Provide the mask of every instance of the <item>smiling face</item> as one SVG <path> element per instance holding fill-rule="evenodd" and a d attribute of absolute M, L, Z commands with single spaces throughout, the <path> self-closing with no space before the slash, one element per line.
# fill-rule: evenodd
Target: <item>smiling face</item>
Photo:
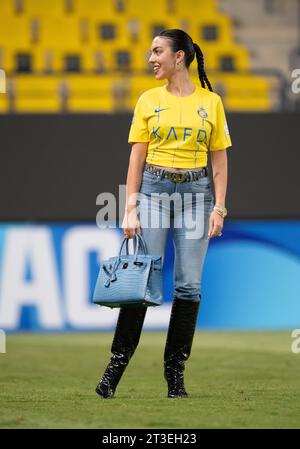
<path fill-rule="evenodd" d="M 153 39 L 150 52 L 150 56 L 148 62 L 153 67 L 155 78 L 159 80 L 164 79 L 169 79 L 176 71 L 176 63 L 181 61 L 183 61 L 184 52 L 181 50 L 175 53 L 172 50 L 170 46 L 170 40 L 167 38 L 158 36 Z"/>

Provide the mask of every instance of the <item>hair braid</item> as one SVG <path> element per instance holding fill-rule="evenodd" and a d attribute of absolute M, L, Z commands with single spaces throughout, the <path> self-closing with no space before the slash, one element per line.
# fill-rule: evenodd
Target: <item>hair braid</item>
<path fill-rule="evenodd" d="M 214 91 L 213 90 L 209 81 L 207 77 L 206 73 L 204 69 L 204 57 L 202 52 L 198 44 L 194 43 L 193 42 L 193 46 L 195 50 L 198 66 L 198 72 L 200 81 L 203 88 L 206 88 L 205 84 L 207 85 L 209 90 L 212 91 Z"/>

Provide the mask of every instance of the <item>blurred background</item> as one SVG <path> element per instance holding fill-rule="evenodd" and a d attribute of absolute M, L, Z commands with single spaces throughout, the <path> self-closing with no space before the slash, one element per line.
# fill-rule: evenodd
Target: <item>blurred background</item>
<path fill-rule="evenodd" d="M 8 332 L 33 331 L 113 330 L 118 311 L 92 305 L 92 294 L 101 261 L 118 252 L 123 237 L 119 227 L 96 227 L 96 215 L 103 205 L 95 203 L 101 192 L 112 192 L 117 199 L 114 213 L 105 224 L 119 222 L 123 212 L 119 207 L 119 184 L 125 184 L 130 151 L 127 141 L 134 105 L 143 91 L 167 82 L 156 81 L 148 61 L 152 39 L 164 28 L 180 28 L 188 32 L 204 53 L 206 72 L 215 92 L 222 96 L 233 145 L 228 151 L 229 177 L 227 200 L 228 213 L 222 238 L 211 241 L 203 273 L 202 298 L 198 327 L 205 329 L 271 330 L 300 328 L 300 244 L 299 169 L 300 79 L 300 0 L 44 0 L 0 0 L 0 205 L 0 328 Z M 149 309 L 145 324 L 146 329 L 167 329 L 173 291 L 173 243 L 169 235 L 164 270 L 164 305 Z M 196 60 L 190 66 L 191 81 L 199 85 Z"/>

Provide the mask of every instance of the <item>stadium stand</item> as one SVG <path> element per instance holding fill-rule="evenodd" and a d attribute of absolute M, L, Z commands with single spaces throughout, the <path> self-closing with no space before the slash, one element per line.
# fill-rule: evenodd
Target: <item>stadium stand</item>
<path fill-rule="evenodd" d="M 149 67 L 148 58 L 151 40 L 163 28 L 181 28 L 186 30 L 201 47 L 205 56 L 206 70 L 218 93 L 222 94 L 226 108 L 233 111 L 257 110 L 266 111 L 276 108 L 277 103 L 272 94 L 272 83 L 267 75 L 252 73 L 253 66 L 249 51 L 249 43 L 235 38 L 234 7 L 228 6 L 231 2 L 221 1 L 222 13 L 216 0 L 151 0 L 151 7 L 145 9 L 145 3 L 138 0 L 2 0 L 0 16 L 0 68 L 6 70 L 8 91 L 5 99 L 0 98 L 0 111 L 27 112 L 91 111 L 110 112 L 117 110 L 131 110 L 141 92 L 157 84 Z M 193 81 L 198 84 L 196 63 L 190 68 Z"/>
<path fill-rule="evenodd" d="M 294 47 L 298 40 L 299 36 L 298 7 L 297 0 L 278 1 L 254 0 L 250 2 L 241 2 L 238 0 L 220 0 L 220 8 L 231 17 L 234 23 L 234 36 L 235 40 L 248 48 L 252 69 L 279 69 L 287 76 L 290 70 L 289 57 L 290 49 Z"/>

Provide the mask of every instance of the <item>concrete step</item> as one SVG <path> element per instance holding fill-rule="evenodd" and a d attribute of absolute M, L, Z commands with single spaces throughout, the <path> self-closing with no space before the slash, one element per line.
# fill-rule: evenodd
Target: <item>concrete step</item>
<path fill-rule="evenodd" d="M 271 44 L 276 45 L 279 43 L 289 44 L 293 46 L 297 44 L 300 36 L 300 32 L 296 26 L 289 26 L 275 27 L 272 25 L 265 26 L 260 24 L 256 25 L 246 24 L 248 25 L 235 27 L 234 35 L 238 41 L 251 45 L 260 45 Z"/>
<path fill-rule="evenodd" d="M 218 0 L 218 8 L 220 12 L 224 12 L 230 15 L 235 20 L 240 21 L 244 24 L 276 25 L 281 27 L 285 25 L 292 26 L 290 25 L 298 26 L 299 20 L 299 4 L 297 0 L 280 0 L 274 1 L 274 8 L 271 13 L 267 8 L 265 0 Z"/>
<path fill-rule="evenodd" d="M 290 53 L 291 49 L 290 45 L 280 43 L 275 46 L 273 45 L 265 45 L 259 48 L 255 47 L 251 48 L 249 52 L 250 56 L 251 65 L 252 69 L 275 69 L 282 72 L 285 76 L 289 77 L 291 72 L 290 63 Z"/>

